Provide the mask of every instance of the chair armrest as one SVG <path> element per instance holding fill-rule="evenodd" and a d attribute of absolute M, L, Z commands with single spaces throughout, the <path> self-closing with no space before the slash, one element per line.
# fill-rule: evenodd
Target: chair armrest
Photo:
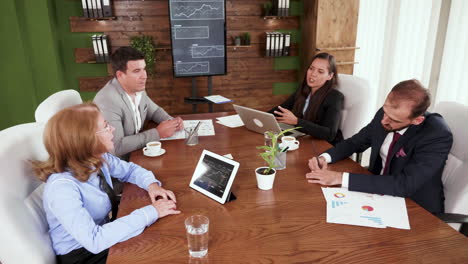
<path fill-rule="evenodd" d="M 439 214 L 435 214 L 438 218 L 447 223 L 455 223 L 468 224 L 468 215 L 459 214 L 449 213 L 441 213 Z"/>

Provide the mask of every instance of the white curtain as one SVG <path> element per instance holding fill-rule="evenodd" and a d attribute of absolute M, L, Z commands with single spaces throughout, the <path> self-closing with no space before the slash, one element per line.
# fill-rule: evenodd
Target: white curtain
<path fill-rule="evenodd" d="M 463 0 L 360 0 L 360 6 L 357 39 L 356 46 L 361 48 L 356 51 L 356 60 L 360 63 L 355 65 L 353 74 L 369 80 L 373 93 L 368 96 L 373 108 L 369 116 L 382 105 L 388 93 L 394 85 L 401 81 L 414 78 L 420 80 L 424 86 L 429 87 L 435 97 L 435 101 L 446 100 L 458 101 L 468 105 L 468 87 L 463 88 L 468 82 L 468 74 L 462 74 L 467 71 L 468 50 L 468 1 Z M 441 15 L 441 9 L 445 4 L 450 10 L 446 16 Z M 449 23 L 443 23 L 445 18 Z M 439 43 L 443 45 L 435 45 Z"/>
<path fill-rule="evenodd" d="M 443 101 L 455 101 L 463 104 L 468 105 L 468 0 L 452 0 L 450 8 L 450 14 L 448 20 L 447 30 L 440 69 L 440 76 L 437 83 L 436 98 L 436 102 Z"/>

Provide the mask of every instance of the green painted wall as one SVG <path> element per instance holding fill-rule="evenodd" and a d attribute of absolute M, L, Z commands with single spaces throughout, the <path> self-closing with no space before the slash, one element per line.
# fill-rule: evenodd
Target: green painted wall
<path fill-rule="evenodd" d="M 34 121 L 34 111 L 37 105 L 50 94 L 61 89 L 63 85 L 63 75 L 58 63 L 57 43 L 54 36 L 55 26 L 49 15 L 53 10 L 51 1 L 21 0 L 3 0 L 0 12 L 0 32 L 2 39 L 0 46 L 0 80 L 1 84 L 0 93 L 0 129 L 21 123 Z"/>
<path fill-rule="evenodd" d="M 0 130 L 18 124 L 34 121 L 34 112 L 39 103 L 55 92 L 66 89 L 73 89 L 78 90 L 78 76 L 102 76 L 107 74 L 105 65 L 74 64 L 74 47 L 92 47 L 89 39 L 90 33 L 71 33 L 68 16 L 81 16 L 81 1 L 49 0 L 42 1 L 32 0 L 2 0 L 2 7 L 0 11 L 0 32 L 2 39 L 0 46 L 0 81 L 1 85 L 0 92 Z M 87 100 L 94 98 L 94 93 L 82 93 L 82 99 Z"/>

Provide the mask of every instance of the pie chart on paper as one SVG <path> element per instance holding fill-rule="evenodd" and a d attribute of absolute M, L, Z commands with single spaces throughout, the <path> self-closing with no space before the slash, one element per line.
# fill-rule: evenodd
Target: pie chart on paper
<path fill-rule="evenodd" d="M 361 207 L 362 209 L 363 210 L 369 212 L 371 212 L 375 209 L 373 207 L 366 205 L 365 205 Z"/>

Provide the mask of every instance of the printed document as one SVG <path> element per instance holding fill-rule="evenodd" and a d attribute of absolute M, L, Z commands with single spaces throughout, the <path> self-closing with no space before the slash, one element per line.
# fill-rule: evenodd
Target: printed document
<path fill-rule="evenodd" d="M 391 196 L 349 191 L 347 188 L 321 188 L 327 203 L 327 222 L 331 223 L 346 224 L 364 226 L 379 228 L 392 227 L 402 229 L 410 229 L 409 221 L 404 198 Z"/>
<path fill-rule="evenodd" d="M 222 125 L 232 128 L 243 126 L 244 124 L 239 115 L 229 115 L 231 116 L 218 117 L 216 122 Z"/>
<path fill-rule="evenodd" d="M 201 122 L 200 126 L 198 129 L 198 136 L 211 136 L 215 135 L 215 132 L 212 120 L 208 119 L 209 120 L 183 120 L 184 128 L 196 127 L 195 126 L 199 123 L 197 122 Z M 161 141 L 168 140 L 180 139 L 184 139 L 185 137 L 185 133 L 184 129 L 181 130 L 176 132 L 173 136 L 165 138 L 162 138 Z"/>
<path fill-rule="evenodd" d="M 212 95 L 203 97 L 214 103 L 219 104 L 227 103 L 232 102 L 232 100 L 227 98 L 220 95 Z"/>

